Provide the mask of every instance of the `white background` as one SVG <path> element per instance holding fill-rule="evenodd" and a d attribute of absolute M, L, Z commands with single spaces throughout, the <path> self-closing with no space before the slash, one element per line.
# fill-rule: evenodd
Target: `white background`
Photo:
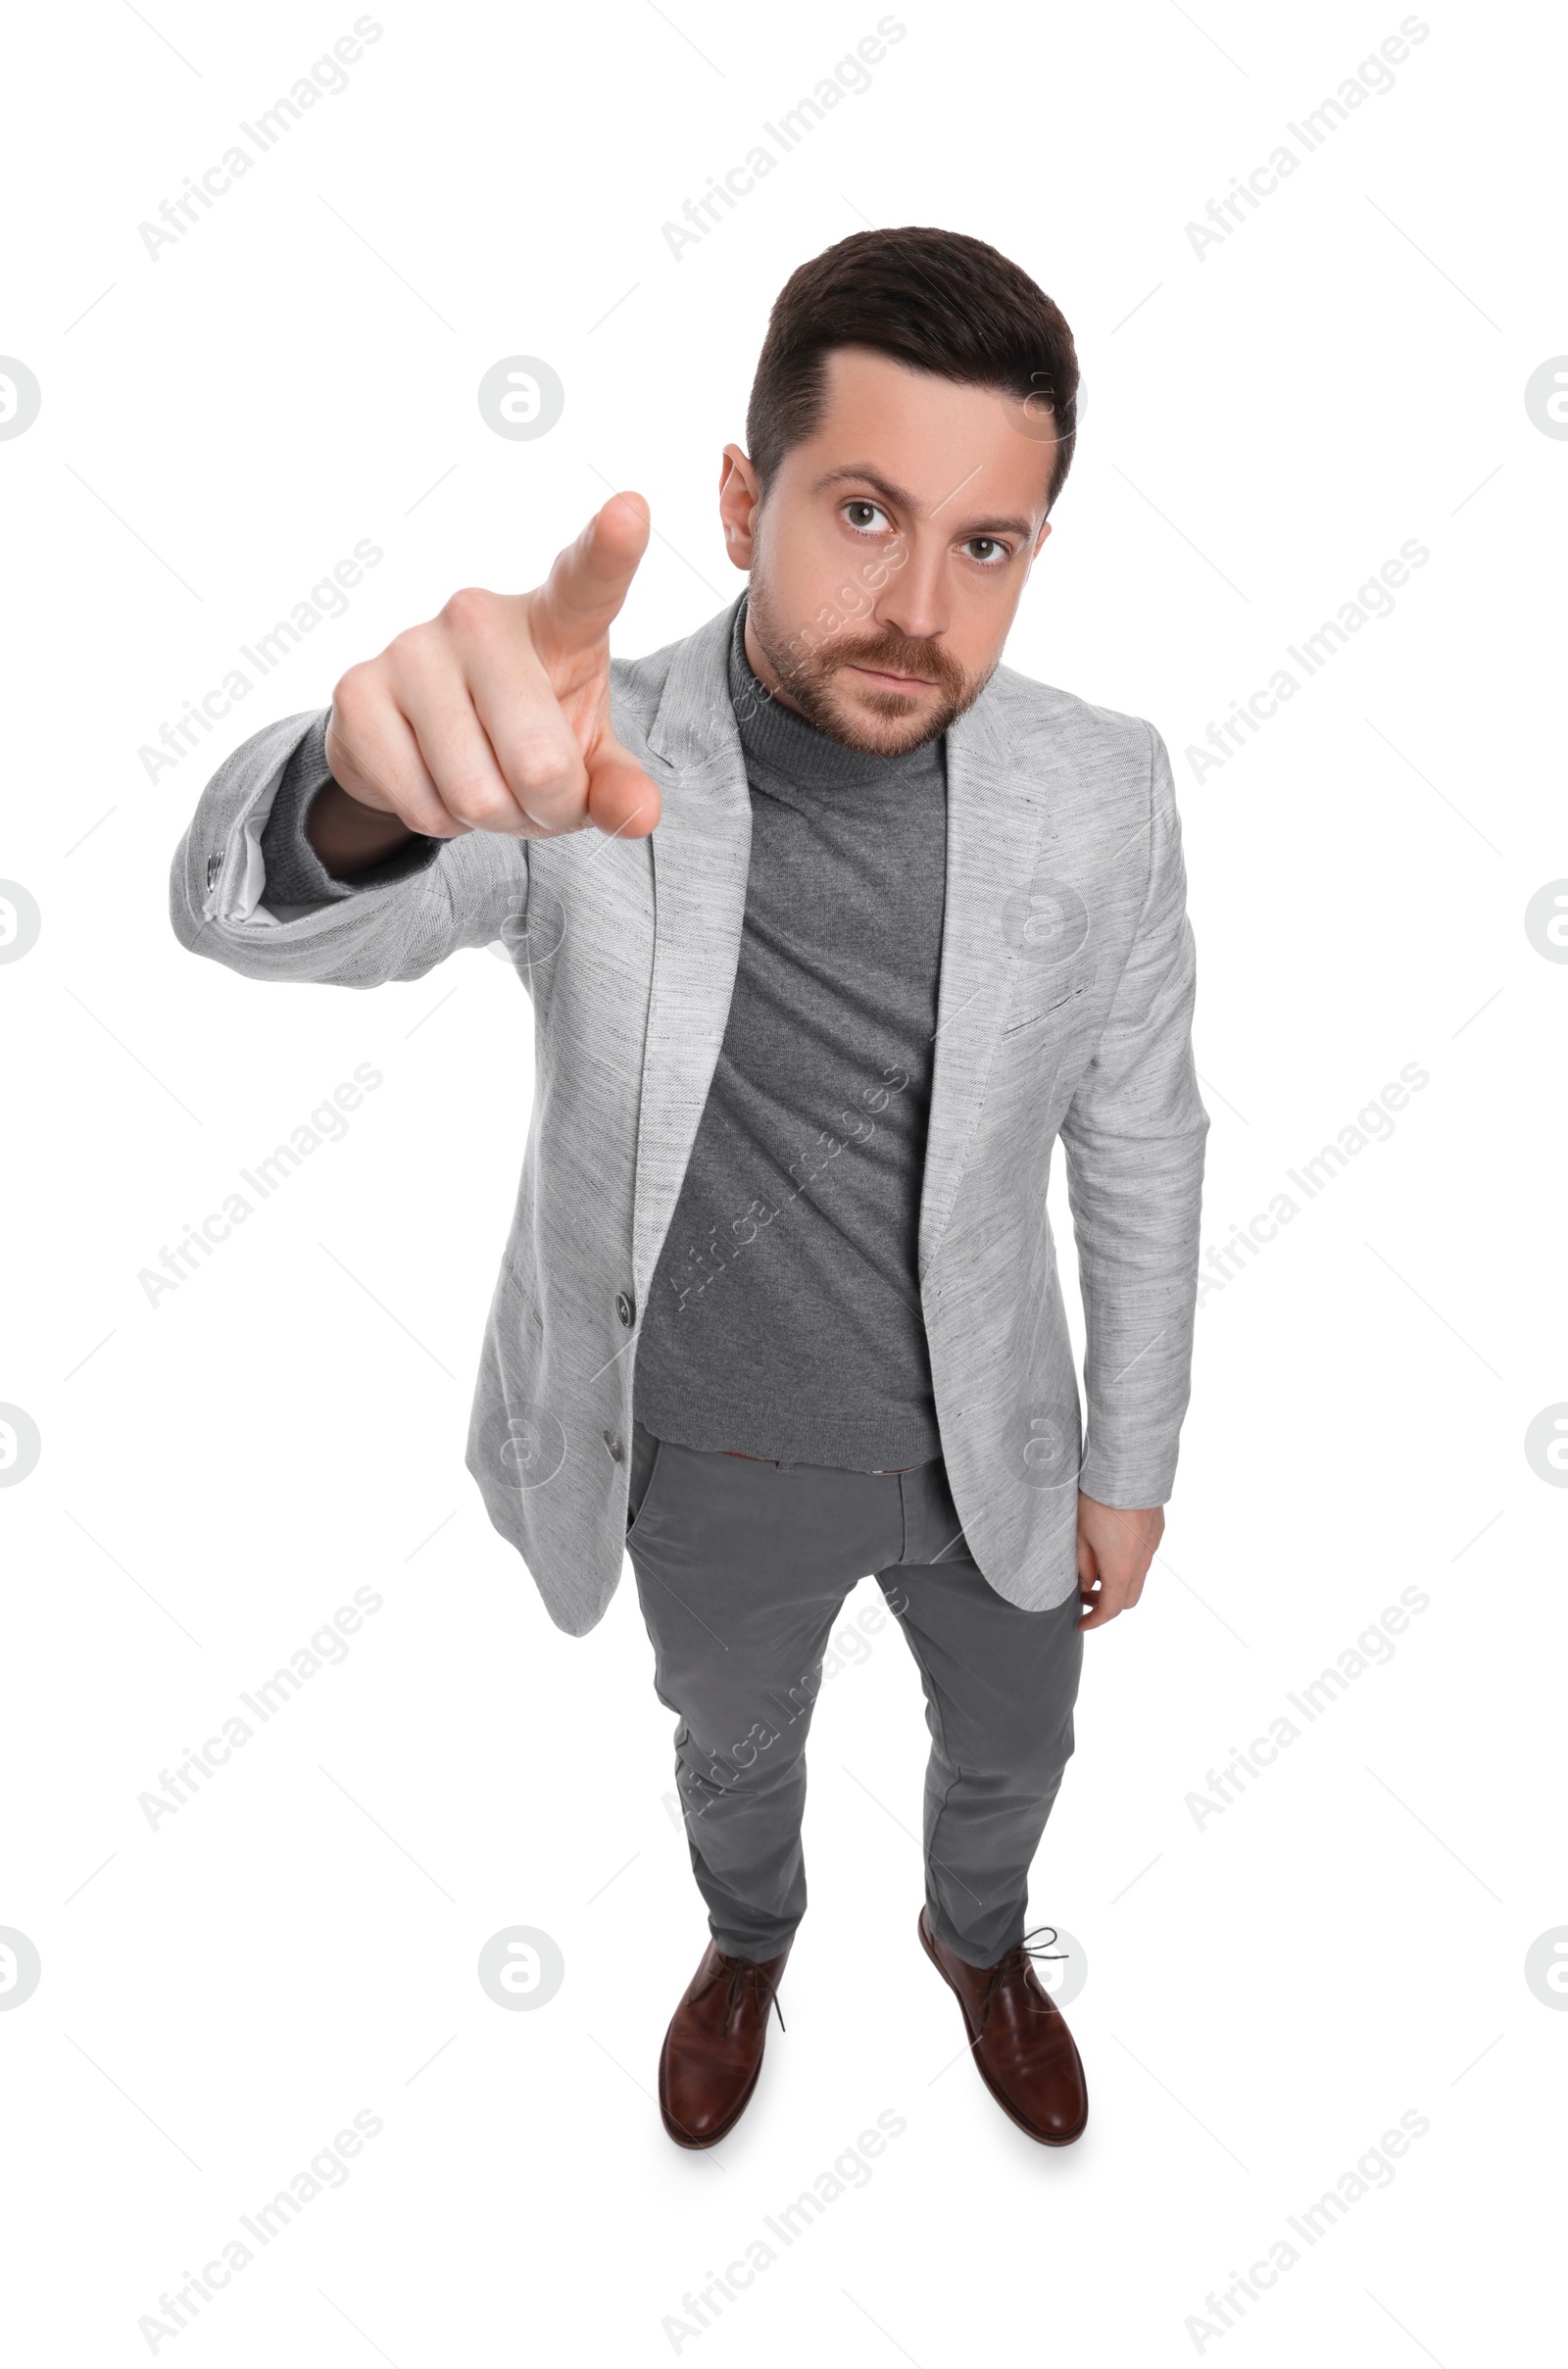
<path fill-rule="evenodd" d="M 13 28 L 3 170 L 11 250 L 0 341 L 42 384 L 36 424 L 0 448 L 10 687 L 1 871 L 37 901 L 39 942 L 0 973 L 10 1121 L 1 1397 L 39 1426 L 37 1468 L 2 1492 L 6 1851 L 0 1917 L 41 1952 L 38 1990 L 0 2021 L 16 2357 L 107 2365 L 148 2357 L 138 2324 L 364 2108 L 382 2132 L 159 2356 L 228 2364 L 712 2359 L 1172 2361 L 1468 2363 L 1540 2356 L 1568 2019 L 1526 1986 L 1526 1949 L 1568 1919 L 1560 1835 L 1562 1534 L 1568 1500 L 1526 1461 L 1526 1425 L 1568 1397 L 1559 1188 L 1564 968 L 1529 943 L 1525 906 L 1567 868 L 1560 768 L 1560 558 L 1568 448 L 1526 416 L 1525 381 L 1568 343 L 1559 253 L 1562 25 L 1522 6 L 1428 9 L 1429 37 L 1222 242 L 1196 254 L 1186 229 L 1396 31 L 1389 7 L 916 8 L 872 76 L 678 262 L 661 228 L 853 50 L 878 12 L 614 0 L 591 12 L 388 6 L 344 93 L 324 98 L 156 262 L 137 233 L 354 22 L 296 0 L 259 12 L 101 0 Z M 689 632 L 734 595 L 712 499 L 774 293 L 799 261 L 863 224 L 937 223 L 995 241 L 1060 302 L 1078 337 L 1088 397 L 1076 463 L 1006 654 L 1016 667 L 1158 724 L 1177 769 L 1200 960 L 1198 1060 L 1212 1119 L 1203 1241 L 1218 1247 L 1408 1063 L 1431 1082 L 1200 1314 L 1194 1399 L 1165 1546 L 1138 1612 L 1089 1639 L 1077 1754 L 1035 1870 L 1032 1908 L 1081 1945 L 1090 2132 L 1059 2155 L 1012 2130 L 962 2059 L 958 2010 L 914 1944 L 924 1728 L 914 1668 L 891 1629 L 824 1688 L 811 1746 L 811 1896 L 755 2104 L 715 2154 L 673 2149 L 651 2098 L 661 2033 L 704 1943 L 631 1578 L 586 1641 L 557 1633 L 461 1465 L 468 1391 L 529 1116 L 532 1036 L 516 980 L 486 952 L 375 994 L 253 984 L 183 953 L 166 919 L 169 858 L 217 760 L 467 583 L 526 588 L 613 484 L 645 491 L 659 531 L 615 635 L 628 655 Z M 385 1079 L 334 1142 L 156 1307 L 137 1276 L 364 1061 Z M 150 781 L 138 753 L 364 537 L 382 565 L 199 749 Z M 151 1827 L 138 1801 L 361 1586 L 385 1600 L 357 1638 L 182 1808 Z M 1184 754 L 1411 537 L 1429 563 L 1242 751 L 1199 780 Z M 1200 1825 L 1186 1799 L 1409 1587 L 1429 1605 L 1250 1791 Z M 1185 2325 L 1411 2108 L 1431 2129 L 1224 2335 Z M 906 2129 L 703 2334 L 661 2326 L 888 2108 Z M 551 435 L 503 442 L 475 407 L 482 371 L 509 353 L 547 358 L 567 391 Z M 503 2013 L 475 1979 L 482 1943 L 517 1923 L 559 1943 L 566 1980 L 542 2009 Z"/>

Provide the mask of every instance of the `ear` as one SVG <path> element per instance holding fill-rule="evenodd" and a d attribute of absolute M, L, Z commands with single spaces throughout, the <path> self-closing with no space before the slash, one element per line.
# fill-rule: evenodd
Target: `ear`
<path fill-rule="evenodd" d="M 755 518 L 760 495 L 755 469 L 749 458 L 737 444 L 731 443 L 723 447 L 718 503 L 727 555 L 737 568 L 748 571 L 753 564 Z"/>
<path fill-rule="evenodd" d="M 1036 560 L 1039 556 L 1052 530 L 1051 522 L 1048 518 L 1043 521 L 1033 545 L 1029 548 L 1028 559 L 1024 580 L 1027 581 Z"/>

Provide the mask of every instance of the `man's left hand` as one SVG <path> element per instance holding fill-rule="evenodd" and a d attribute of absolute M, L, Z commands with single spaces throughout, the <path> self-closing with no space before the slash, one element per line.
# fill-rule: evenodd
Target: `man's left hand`
<path fill-rule="evenodd" d="M 1081 1632 L 1101 1626 L 1139 1602 L 1146 1576 L 1164 1529 L 1163 1507 L 1132 1509 L 1109 1507 L 1080 1493 L 1077 1517 L 1077 1561 L 1080 1593 L 1086 1610 L 1076 1625 Z"/>

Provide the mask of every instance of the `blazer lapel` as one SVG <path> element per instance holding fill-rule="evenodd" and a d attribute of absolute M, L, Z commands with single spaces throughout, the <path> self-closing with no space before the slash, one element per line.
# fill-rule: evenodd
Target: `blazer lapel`
<path fill-rule="evenodd" d="M 918 1269 L 922 1283 L 953 1210 L 1008 995 L 1014 959 L 1003 917 L 1009 897 L 1031 878 L 1045 821 L 1044 805 L 1018 765 L 1000 685 L 994 681 L 970 710 L 951 726 L 947 738 L 947 876 L 934 1061 L 918 1239 Z"/>
<path fill-rule="evenodd" d="M 743 752 L 728 690 L 727 663 L 733 609 L 710 621 L 678 647 L 647 741 L 652 772 L 662 791 L 663 814 L 650 840 L 654 878 L 655 947 L 641 1083 L 633 1222 L 634 1290 L 645 1306 L 661 1247 L 673 1212 L 725 1031 L 739 959 L 750 859 L 751 808 Z"/>

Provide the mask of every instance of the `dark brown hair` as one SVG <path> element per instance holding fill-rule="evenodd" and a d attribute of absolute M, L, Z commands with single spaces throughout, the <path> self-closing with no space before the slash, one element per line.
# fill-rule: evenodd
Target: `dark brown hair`
<path fill-rule="evenodd" d="M 1053 426 L 1057 440 L 1047 508 L 1053 506 L 1069 469 L 1074 443 L 1079 373 L 1072 334 L 1059 309 L 1021 269 L 984 241 L 936 228 L 906 227 L 855 233 L 798 268 L 774 303 L 750 398 L 747 426 L 750 454 L 764 493 L 787 450 L 813 434 L 822 413 L 826 355 L 838 346 L 859 345 L 958 383 L 992 387 L 1026 400 L 1045 443 Z"/>

